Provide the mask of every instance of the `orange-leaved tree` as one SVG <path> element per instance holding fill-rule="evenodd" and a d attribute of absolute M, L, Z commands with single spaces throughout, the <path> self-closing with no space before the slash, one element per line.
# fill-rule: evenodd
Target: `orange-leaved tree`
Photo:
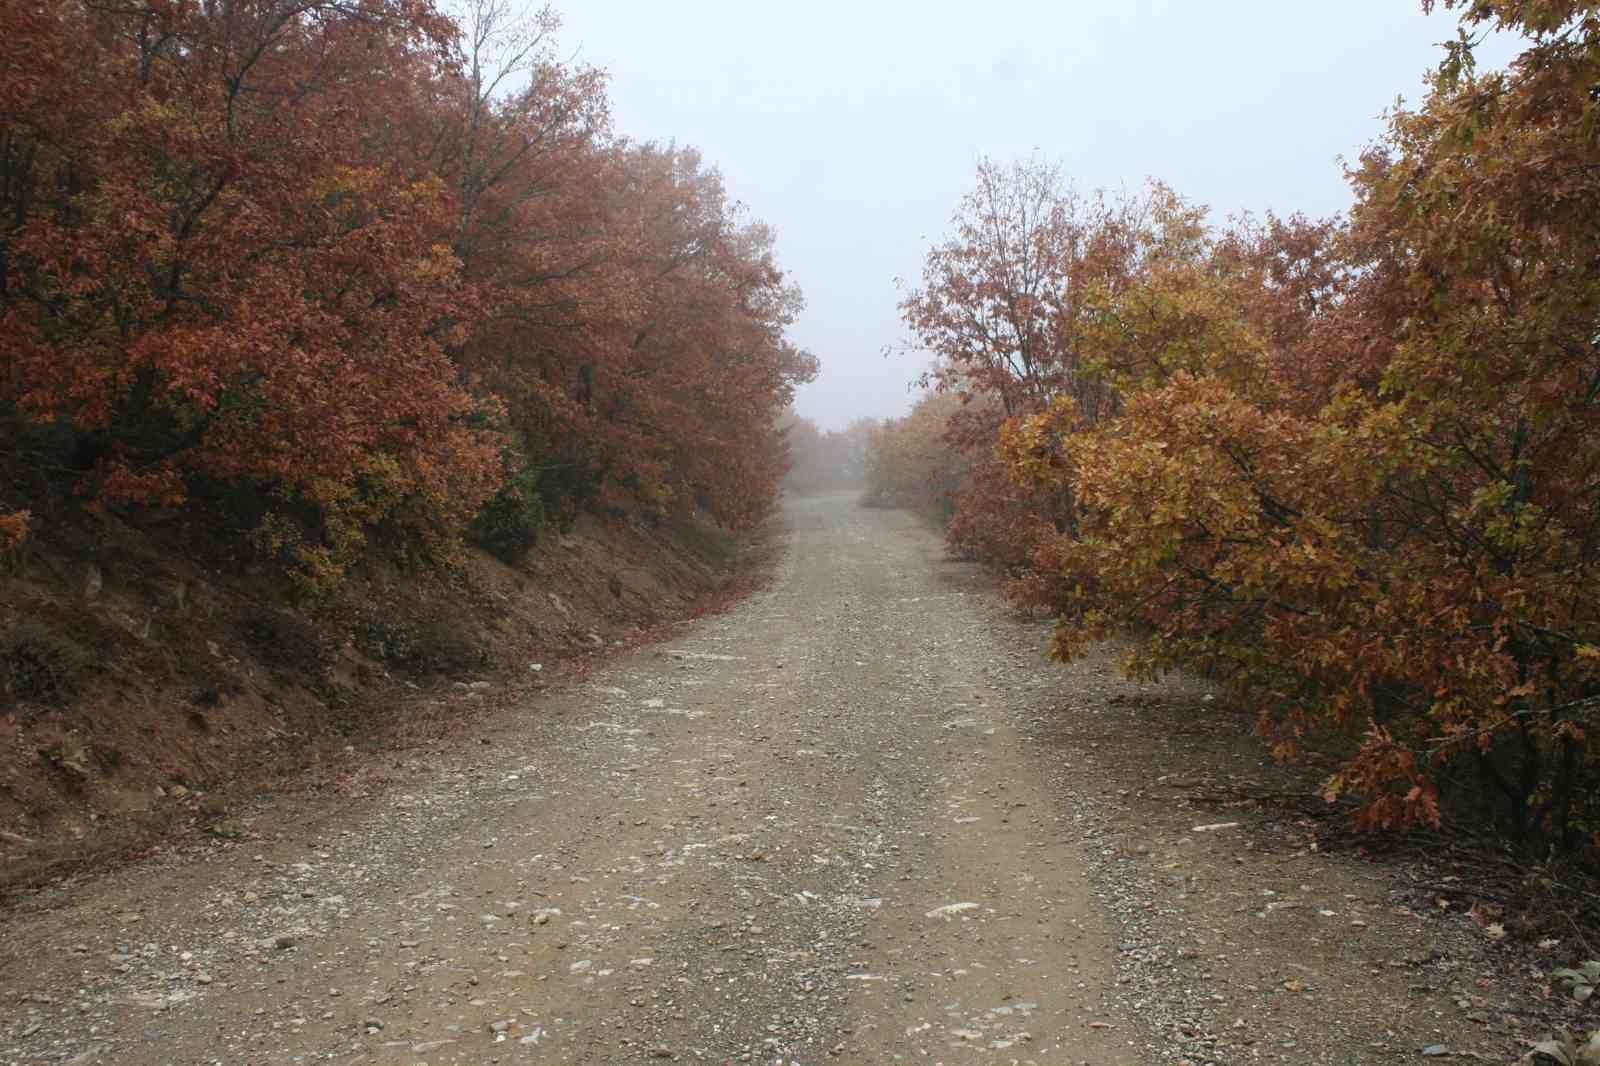
<path fill-rule="evenodd" d="M 429 538 L 447 539 L 496 485 L 495 439 L 477 426 L 494 405 L 474 400 L 459 384 L 440 325 L 458 316 L 459 263 L 442 240 L 453 206 L 440 181 L 376 150 L 364 135 L 383 120 L 392 85 L 440 77 L 452 25 L 418 0 L 261 0 L 225 5 L 143 2 L 114 7 L 48 0 L 6 7 L 0 20 L 0 405 L 24 445 L 99 502 L 173 505 L 217 483 L 254 486 L 253 520 L 275 510 L 308 518 L 323 536 L 300 546 L 313 575 L 335 571 L 373 522 L 407 519 Z"/>
<path fill-rule="evenodd" d="M 1126 287 L 1099 300 L 1092 348 L 1115 378 L 1117 414 L 1088 418 L 1070 395 L 1006 428 L 1002 452 L 1023 486 L 1072 503 L 1071 523 L 1037 549 L 1034 564 L 1062 618 L 1058 648 L 1069 656 L 1098 635 L 1133 634 L 1135 669 L 1200 668 L 1239 692 L 1284 755 L 1309 731 L 1332 729 L 1351 735 L 1353 751 L 1326 791 L 1359 795 L 1367 824 L 1401 828 L 1474 808 L 1524 845 L 1574 847 L 1595 839 L 1595 754 L 1588 737 L 1600 702 L 1600 604 L 1594 574 L 1600 542 L 1600 329 L 1600 161 L 1593 85 L 1600 81 L 1600 22 L 1590 4 L 1468 4 L 1464 18 L 1526 33 L 1528 51 L 1505 72 L 1477 75 L 1463 46 L 1451 53 L 1422 109 L 1394 113 L 1388 135 L 1351 174 L 1358 201 L 1346 226 L 1280 222 L 1203 237 L 1186 256 L 1152 259 Z"/>
<path fill-rule="evenodd" d="M 1121 291 L 1140 269 L 1151 244 L 1184 229 L 1193 211 L 1164 186 L 1152 185 L 1141 195 L 1116 198 L 1078 193 L 1054 164 L 1036 158 L 1006 166 L 986 160 L 979 165 L 974 188 L 964 197 L 952 221 L 953 234 L 927 254 L 920 283 L 899 305 L 915 347 L 936 357 L 924 383 L 962 396 L 968 401 L 953 411 L 947 429 L 950 443 L 966 456 L 966 473 L 954 496 L 948 538 L 957 550 L 998 564 L 1017 577 L 1028 573 L 1034 545 L 1071 524 L 1070 489 L 1063 483 L 1055 492 L 1021 491 L 1007 475 L 993 448 L 1002 422 L 1041 412 L 1058 399 L 1067 396 L 1089 420 L 1107 417 L 1115 411 L 1119 395 L 1107 380 L 1104 354 L 1094 344 L 1105 336 L 1097 311 L 1099 302 Z"/>
<path fill-rule="evenodd" d="M 775 417 L 816 364 L 784 338 L 800 298 L 775 263 L 772 234 L 728 202 L 716 173 L 685 148 L 631 145 L 610 135 L 603 73 L 559 58 L 552 41 L 559 22 L 547 8 L 523 19 L 501 0 L 468 4 L 460 27 L 424 0 L 244 0 L 226 5 L 145 0 L 114 7 L 77 0 L 44 0 L 0 9 L 0 411 L 6 470 L 35 479 L 29 491 L 130 508 L 204 505 L 218 522 L 287 557 L 313 588 L 329 587 L 380 526 L 421 540 L 443 558 L 466 530 L 509 557 L 524 549 L 549 517 L 583 506 L 649 516 L 698 503 L 727 524 L 748 524 L 766 511 L 784 467 Z"/>

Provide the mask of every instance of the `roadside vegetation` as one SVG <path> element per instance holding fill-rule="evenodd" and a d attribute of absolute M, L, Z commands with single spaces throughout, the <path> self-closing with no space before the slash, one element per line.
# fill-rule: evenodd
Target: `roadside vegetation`
<path fill-rule="evenodd" d="M 1448 2 L 1461 24 L 1418 109 L 1396 108 L 1384 136 L 1347 169 L 1356 202 L 1346 218 L 1215 218 L 1160 182 L 1123 197 L 1080 192 L 1049 162 L 987 163 L 900 308 L 915 347 L 936 356 L 926 399 L 875 435 L 866 497 L 946 518 L 953 547 L 1003 568 L 1016 601 L 1057 616 L 1056 653 L 1068 659 L 1108 636 L 1127 639 L 1129 672 L 1197 671 L 1231 691 L 1242 720 L 1288 759 L 1313 742 L 1338 754 L 1325 796 L 1353 800 L 1362 826 L 1391 830 L 1450 825 L 1487 829 L 1526 860 L 1560 856 L 1592 866 L 1600 849 L 1600 756 L 1591 740 L 1600 705 L 1600 240 L 1600 8 L 1583 2 Z M 1522 35 L 1525 50 L 1505 71 L 1478 70 L 1472 47 L 1490 29 Z"/>
<path fill-rule="evenodd" d="M 488 689 L 508 700 L 670 621 L 726 601 L 751 580 L 737 534 L 758 524 L 775 502 L 788 459 L 776 420 L 817 364 L 784 336 L 802 301 L 773 258 L 774 235 L 727 196 L 717 171 L 686 146 L 630 142 L 610 128 L 605 74 L 567 58 L 555 13 L 478 0 L 443 11 L 428 0 L 239 0 L 232 2 L 29 0 L 0 5 L 0 892 L 197 826 L 228 835 L 239 804 L 304 762 L 469 719 Z"/>
<path fill-rule="evenodd" d="M 38 0 L 0 11 L 0 554 L 13 559 L 28 541 L 87 509 L 148 516 L 180 514 L 286 568 L 308 594 L 328 593 L 379 539 L 426 562 L 451 564 L 469 540 L 514 557 L 543 529 L 584 509 L 644 518 L 697 507 L 729 527 L 747 527 L 767 513 L 785 464 L 775 418 L 816 363 L 783 338 L 801 299 L 774 262 L 772 233 L 727 199 L 717 172 L 686 147 L 633 143 L 610 131 L 604 74 L 561 58 L 552 11 L 521 17 L 496 0 L 478 0 L 455 22 L 426 0 L 254 0 L 233 4 Z"/>

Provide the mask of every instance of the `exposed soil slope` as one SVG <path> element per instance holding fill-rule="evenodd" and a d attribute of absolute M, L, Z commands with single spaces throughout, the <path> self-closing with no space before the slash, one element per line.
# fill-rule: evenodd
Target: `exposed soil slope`
<path fill-rule="evenodd" d="M 458 574 L 445 575 L 395 559 L 366 564 L 331 601 L 297 604 L 281 572 L 231 560 L 201 534 L 177 528 L 136 529 L 108 517 L 35 546 L 18 573 L 0 574 L 0 885 L 24 883 L 98 859 L 128 853 L 192 827 L 230 837 L 253 795 L 287 780 L 307 785 L 292 773 L 316 765 L 313 785 L 348 775 L 344 749 L 457 729 L 507 692 L 539 687 L 644 636 L 651 628 L 722 601 L 747 568 L 744 542 L 690 518 L 652 528 L 586 519 L 564 536 L 550 538 L 514 567 L 473 551 Z"/>

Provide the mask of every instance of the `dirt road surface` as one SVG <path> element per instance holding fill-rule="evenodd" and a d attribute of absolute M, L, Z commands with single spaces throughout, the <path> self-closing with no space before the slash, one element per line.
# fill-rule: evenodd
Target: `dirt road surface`
<path fill-rule="evenodd" d="M 971 567 L 946 560 L 939 538 L 902 513 L 863 510 L 840 495 L 790 503 L 784 552 L 766 591 L 670 642 L 613 662 L 580 685 L 514 700 L 461 741 L 436 750 L 374 756 L 365 795 L 301 803 L 258 835 L 194 861 L 130 869 L 75 890 L 53 911 L 14 914 L 0 930 L 0 1062 L 7 1063 L 787 1063 L 1393 1062 L 1472 1042 L 1462 997 L 1493 996 L 1470 952 L 1442 959 L 1427 916 L 1398 914 L 1376 873 L 1287 846 L 1261 853 L 1235 829 L 1195 829 L 1233 820 L 1173 799 L 1171 765 L 1208 780 L 1257 760 L 1200 738 L 1180 754 L 1139 734 L 1197 720 L 1207 696 L 1199 686 L 1135 687 L 1102 660 L 1045 668 L 1040 653 L 1047 631 L 1006 611 Z"/>

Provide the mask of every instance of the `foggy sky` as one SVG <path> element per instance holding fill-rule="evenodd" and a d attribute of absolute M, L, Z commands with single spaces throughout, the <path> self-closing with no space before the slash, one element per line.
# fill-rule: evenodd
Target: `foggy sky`
<path fill-rule="evenodd" d="M 1452 14 L 1421 15 L 1419 0 L 1346 0 L 1337 4 L 1271 0 L 985 0 L 559 0 L 561 54 L 609 70 L 615 129 L 630 138 L 691 144 L 721 170 L 730 193 L 777 230 L 780 263 L 804 291 L 808 307 L 790 336 L 821 359 L 822 375 L 798 396 L 799 410 L 825 428 L 839 428 L 855 417 L 897 415 L 909 406 L 908 384 L 923 367 L 917 356 L 880 354 L 907 339 L 897 317 L 897 277 L 915 283 L 927 248 L 941 236 L 982 155 L 1005 161 L 1035 153 L 1060 161 L 1081 190 L 1132 188 L 1155 176 L 1222 217 L 1244 210 L 1329 216 L 1351 202 L 1337 159 L 1354 157 L 1382 130 L 1381 114 L 1399 95 L 1418 101 L 1424 72 L 1439 61 L 1438 42 L 1455 36 Z M 1504 43 L 1479 50 L 1483 61 L 1503 62 L 1516 49 Z"/>

